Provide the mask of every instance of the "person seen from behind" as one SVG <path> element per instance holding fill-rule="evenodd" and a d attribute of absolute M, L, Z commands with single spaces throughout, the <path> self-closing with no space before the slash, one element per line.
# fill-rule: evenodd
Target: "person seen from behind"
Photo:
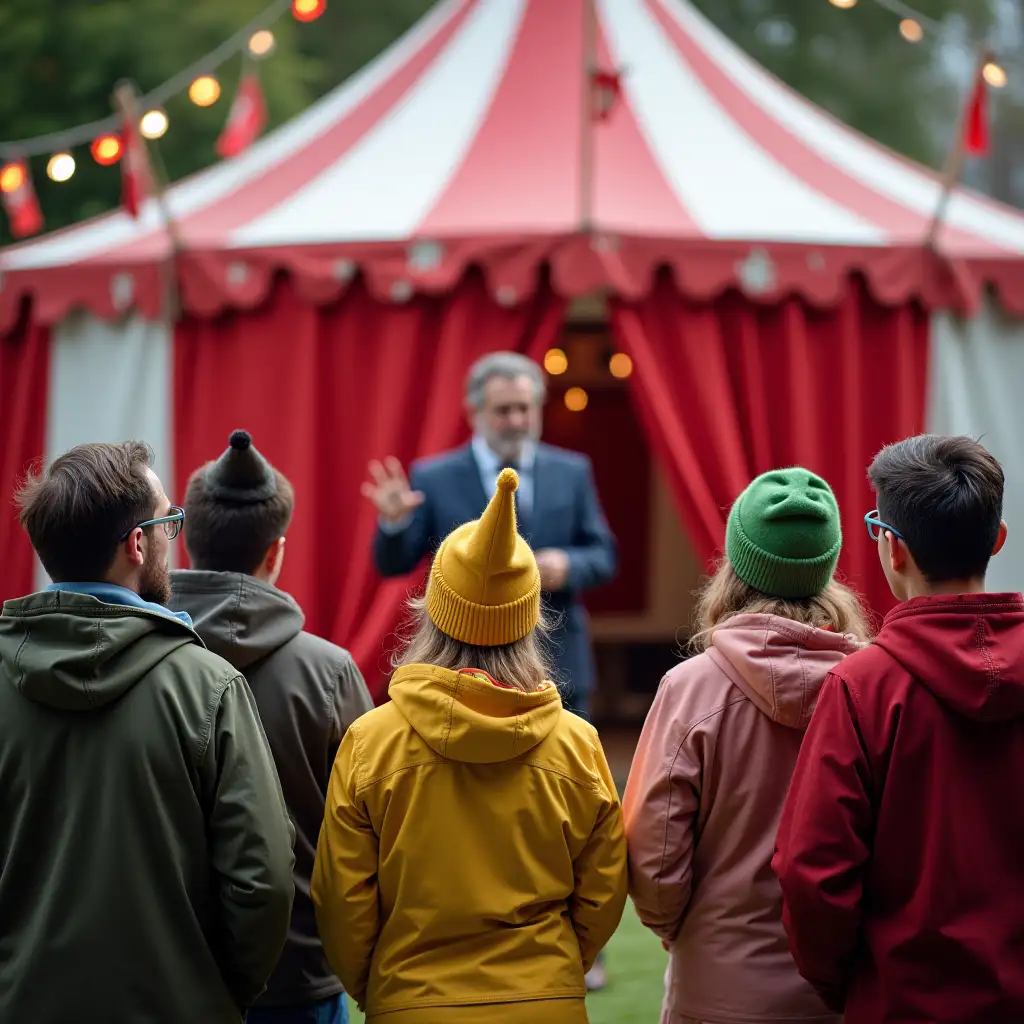
<path fill-rule="evenodd" d="M 0 1021 L 52 1024 L 67 1021 L 146 1021 L 155 1024 L 237 1024 L 264 988 L 284 944 L 292 902 L 292 831 L 275 768 L 247 682 L 233 666 L 205 648 L 187 615 L 167 611 L 169 546 L 180 530 L 184 512 L 170 505 L 145 443 L 84 444 L 58 457 L 42 474 L 30 475 L 18 495 L 21 520 L 52 583 L 42 592 L 4 603 L 0 628 Z"/>
<path fill-rule="evenodd" d="M 311 888 L 325 950 L 347 989 L 373 1022 L 384 1024 L 527 1024 L 585 1024 L 585 974 L 619 923 L 626 896 L 626 853 L 619 798 L 594 727 L 564 709 L 539 645 L 541 579 L 534 553 L 515 530 L 516 472 L 505 468 L 481 518 L 458 527 L 441 543 L 432 564 L 424 600 L 414 603 L 418 629 L 400 656 L 389 689 L 391 701 L 362 717 L 346 732 L 332 773 Z"/>
<path fill-rule="evenodd" d="M 825 682 L 796 767 L 772 862 L 784 892 L 786 929 L 800 970 L 847 1024 L 905 1021 L 980 1024 L 1024 1020 L 1024 827 L 1024 798 L 1016 781 L 1024 775 L 1024 601 L 1019 593 L 988 593 L 985 580 L 989 560 L 1004 544 L 1002 468 L 984 446 L 967 437 L 920 435 L 882 449 L 868 470 L 878 506 L 864 517 L 891 589 L 900 604 L 887 615 L 874 643 L 834 668 Z"/>
<path fill-rule="evenodd" d="M 184 540 L 193 569 L 171 572 L 171 607 L 188 613 L 205 644 L 247 676 L 277 767 L 288 809 L 295 828 L 294 903 L 288 941 L 265 991 L 248 1015 L 246 1024 L 344 1024 L 348 1018 L 342 985 L 329 966 L 319 940 L 309 886 L 330 771 L 341 739 L 353 721 L 373 706 L 361 674 L 347 651 L 304 631 L 304 615 L 294 600 L 276 586 L 285 555 L 285 538 L 294 510 L 294 493 L 289 481 L 260 454 L 247 431 L 233 431 L 226 451 L 194 472 L 186 489 Z"/>
<path fill-rule="evenodd" d="M 790 778 L 820 688 L 828 671 L 858 649 L 870 634 L 857 596 L 833 577 L 842 542 L 839 510 L 828 483 L 805 469 L 791 466 L 757 477 L 734 502 L 726 524 L 726 557 L 699 597 L 694 645 L 700 653 L 674 667 L 661 683 L 637 747 L 624 796 L 631 896 L 642 922 L 659 936 L 670 953 L 661 1024 L 840 1022 L 796 970 L 782 925 L 782 892 L 770 869 L 775 837 Z"/>

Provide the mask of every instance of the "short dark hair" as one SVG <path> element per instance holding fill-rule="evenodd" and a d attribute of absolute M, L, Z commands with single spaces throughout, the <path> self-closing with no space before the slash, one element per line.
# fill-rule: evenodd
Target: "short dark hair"
<path fill-rule="evenodd" d="M 100 582 L 110 569 L 122 539 L 137 523 L 153 517 L 157 497 L 146 471 L 154 461 L 153 449 L 139 440 L 120 443 L 95 443 L 79 445 L 58 457 L 43 472 L 31 472 L 15 494 L 21 521 L 46 572 L 54 582 Z"/>
<path fill-rule="evenodd" d="M 205 486 L 205 475 L 215 463 L 210 461 L 191 475 L 186 490 L 184 540 L 193 567 L 200 570 L 252 574 L 274 542 L 286 532 L 294 512 L 294 491 L 289 481 L 277 469 L 273 469 L 277 485 L 275 494 L 262 502 L 242 503 L 212 498 Z"/>
<path fill-rule="evenodd" d="M 922 434 L 885 447 L 875 458 L 867 474 L 876 493 L 880 518 L 900 532 L 916 564 L 928 581 L 938 583 L 983 577 L 998 537 L 1002 515 L 1004 475 L 1000 464 L 980 443 L 968 437 Z"/>

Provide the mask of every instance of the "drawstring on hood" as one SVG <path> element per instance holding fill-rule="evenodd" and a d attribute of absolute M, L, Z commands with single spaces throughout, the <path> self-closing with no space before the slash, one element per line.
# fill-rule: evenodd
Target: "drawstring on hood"
<path fill-rule="evenodd" d="M 820 629 L 778 616 L 751 613 L 734 616 L 715 629 L 709 654 L 715 662 L 760 711 L 776 723 L 804 731 L 809 722 L 826 675 L 845 657 L 860 649 L 861 644 L 855 637 Z"/>
<path fill-rule="evenodd" d="M 553 683 L 530 693 L 498 685 L 474 673 L 460 672 L 428 665 L 410 665 L 397 669 L 391 680 L 389 694 L 397 709 L 427 744 L 442 757 L 467 763 L 486 764 L 509 760 L 535 748 L 554 728 L 563 710 L 559 694 Z"/>

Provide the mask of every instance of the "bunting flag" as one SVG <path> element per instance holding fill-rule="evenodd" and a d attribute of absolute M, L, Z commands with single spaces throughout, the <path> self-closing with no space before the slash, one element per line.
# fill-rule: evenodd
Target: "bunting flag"
<path fill-rule="evenodd" d="M 138 126 L 132 118 L 126 118 L 122 130 L 123 153 L 122 162 L 122 204 L 127 212 L 134 218 L 138 218 L 144 201 L 153 193 L 153 178 L 145 142 L 138 130 Z"/>
<path fill-rule="evenodd" d="M 234 156 L 248 148 L 261 134 L 266 124 L 267 114 L 265 101 L 257 75 L 254 71 L 248 71 L 243 74 L 232 104 L 227 122 L 215 145 L 216 151 L 220 156 L 226 158 Z"/>
<path fill-rule="evenodd" d="M 20 238 L 38 233 L 45 226 L 41 210 L 31 179 L 27 161 L 17 160 L 5 165 L 0 172 L 0 194 L 13 237 Z"/>
<path fill-rule="evenodd" d="M 978 72 L 969 98 L 964 123 L 964 152 L 969 156 L 986 156 L 990 149 L 990 140 L 987 84 L 981 71 Z"/>

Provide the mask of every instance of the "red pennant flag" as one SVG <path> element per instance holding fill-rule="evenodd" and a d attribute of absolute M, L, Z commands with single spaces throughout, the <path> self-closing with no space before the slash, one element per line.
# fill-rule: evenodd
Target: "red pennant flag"
<path fill-rule="evenodd" d="M 243 75 L 233 102 L 226 125 L 216 143 L 216 150 L 219 155 L 226 158 L 234 156 L 248 148 L 259 136 L 265 127 L 267 116 L 266 106 L 257 75 L 250 71 Z"/>
<path fill-rule="evenodd" d="M 0 168 L 0 195 L 14 237 L 20 238 L 35 234 L 43 228 L 44 221 L 26 162 L 19 160 L 7 164 Z"/>
<path fill-rule="evenodd" d="M 123 153 L 121 162 L 122 168 L 122 205 L 133 218 L 138 218 L 144 200 L 151 195 L 153 188 L 153 179 L 145 142 L 130 119 L 126 119 L 122 131 Z"/>
<path fill-rule="evenodd" d="M 964 124 L 964 152 L 970 156 L 983 156 L 989 154 L 990 142 L 987 85 L 982 74 L 978 73 L 967 107 Z"/>

